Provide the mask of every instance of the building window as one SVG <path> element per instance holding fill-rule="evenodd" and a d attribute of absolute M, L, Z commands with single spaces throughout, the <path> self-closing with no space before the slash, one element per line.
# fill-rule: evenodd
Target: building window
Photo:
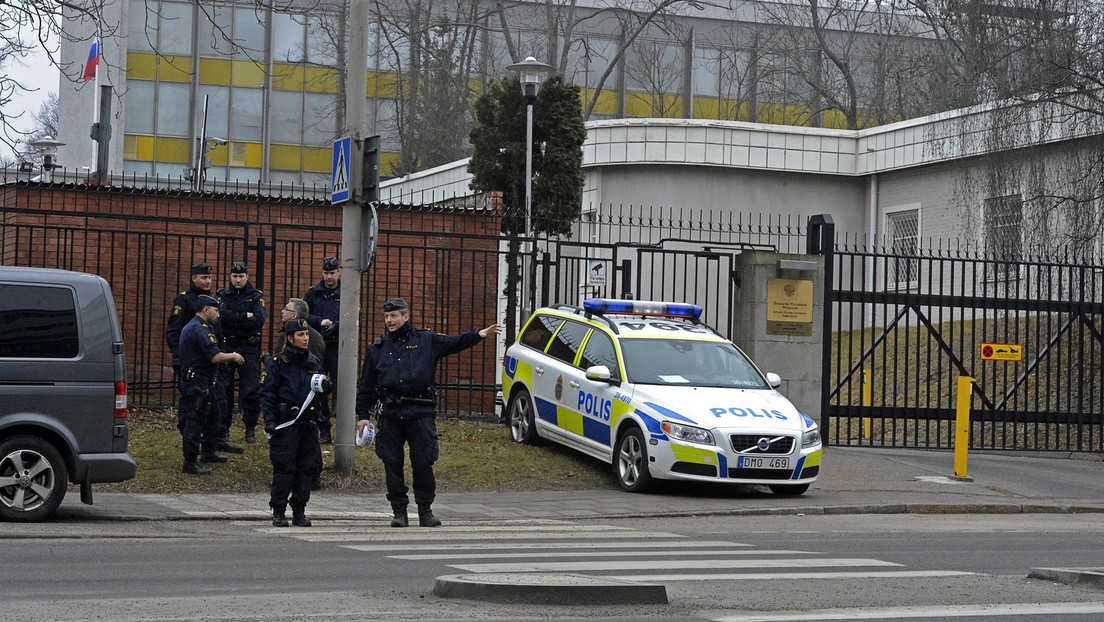
<path fill-rule="evenodd" d="M 1019 278 L 1019 264 L 1022 260 L 1023 249 L 1022 228 L 1022 197 L 1018 195 L 1010 195 L 985 200 L 983 213 L 985 257 L 996 262 L 987 265 L 986 280 L 1003 280 Z"/>
<path fill-rule="evenodd" d="M 887 284 L 893 289 L 906 289 L 916 287 L 918 283 L 919 263 L 917 257 L 919 245 L 919 209 L 911 208 L 886 213 L 886 240 L 889 246 L 889 252 L 887 268 Z"/>

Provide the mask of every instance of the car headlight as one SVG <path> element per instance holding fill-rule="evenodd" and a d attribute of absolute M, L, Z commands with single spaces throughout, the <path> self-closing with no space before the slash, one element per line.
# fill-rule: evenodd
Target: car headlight
<path fill-rule="evenodd" d="M 818 426 L 814 424 L 811 428 L 807 429 L 803 434 L 802 443 L 803 448 L 819 445 L 821 442 Z"/>
<path fill-rule="evenodd" d="M 712 433 L 709 431 L 701 428 L 675 423 L 668 421 L 661 422 L 661 429 L 670 437 L 679 440 L 702 444 L 713 445 L 715 444 Z"/>

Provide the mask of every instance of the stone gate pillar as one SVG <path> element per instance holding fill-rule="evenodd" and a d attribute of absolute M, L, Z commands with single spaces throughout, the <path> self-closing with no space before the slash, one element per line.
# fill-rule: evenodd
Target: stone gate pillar
<path fill-rule="evenodd" d="M 782 378 L 782 386 L 778 389 L 800 409 L 819 423 L 821 393 L 824 287 L 824 256 L 784 254 L 764 251 L 746 251 L 735 257 L 734 264 L 739 279 L 732 311 L 734 322 L 732 341 L 752 358 L 764 373 L 775 372 Z"/>

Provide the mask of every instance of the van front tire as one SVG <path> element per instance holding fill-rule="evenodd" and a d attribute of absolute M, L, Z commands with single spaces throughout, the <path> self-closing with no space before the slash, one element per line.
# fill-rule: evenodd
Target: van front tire
<path fill-rule="evenodd" d="M 52 444 L 33 436 L 16 436 L 0 443 L 0 519 L 15 522 L 31 522 L 40 521 L 52 515 L 60 505 L 67 490 L 68 478 L 65 462 L 60 454 Z"/>

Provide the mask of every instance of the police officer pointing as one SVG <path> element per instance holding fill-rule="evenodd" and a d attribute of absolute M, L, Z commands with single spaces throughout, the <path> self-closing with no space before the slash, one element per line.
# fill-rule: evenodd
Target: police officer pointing
<path fill-rule="evenodd" d="M 260 352 L 261 330 L 266 320 L 266 311 L 262 292 L 256 289 L 249 280 L 246 262 L 236 261 L 231 264 L 230 275 L 231 285 L 217 292 L 220 302 L 220 321 L 223 331 L 223 351 L 240 353 L 246 361 L 242 366 L 226 366 L 223 376 L 228 412 L 233 410 L 234 378 L 236 372 L 240 382 L 239 400 L 247 443 L 255 442 L 255 429 L 259 416 Z M 221 423 L 228 444 L 231 421 L 229 417 Z"/>
<path fill-rule="evenodd" d="M 408 489 L 404 480 L 404 444 L 409 444 L 413 489 L 421 527 L 440 527 L 441 521 L 433 515 L 431 505 L 435 499 L 435 479 L 432 467 L 440 454 L 436 424 L 434 379 L 437 363 L 443 357 L 466 350 L 491 335 L 498 335 L 503 330 L 499 324 L 453 336 L 417 329 L 409 322 L 409 305 L 401 298 L 392 298 L 383 305 L 386 334 L 368 346 L 359 382 L 356 403 L 358 433 L 367 426 L 377 404 L 381 407 L 376 438 L 376 454 L 384 464 L 388 500 L 394 512 L 391 527 L 407 527 Z"/>
<path fill-rule="evenodd" d="M 178 427 L 182 435 L 183 473 L 199 475 L 210 473 L 212 469 L 197 462 L 201 450 L 204 463 L 225 462 L 226 458 L 215 453 L 219 435 L 219 427 L 213 395 L 218 388 L 217 377 L 219 364 L 227 362 L 241 364 L 245 361 L 241 354 L 220 352 L 219 340 L 214 327 L 219 318 L 219 301 L 210 295 L 199 295 L 196 300 L 194 316 L 184 327 L 180 334 L 179 343 L 180 369 L 179 380 L 180 396 Z"/>

